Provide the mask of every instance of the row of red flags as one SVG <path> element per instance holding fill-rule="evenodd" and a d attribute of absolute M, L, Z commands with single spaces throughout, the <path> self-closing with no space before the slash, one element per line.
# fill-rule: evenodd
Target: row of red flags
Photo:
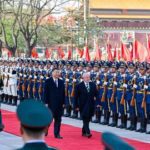
<path fill-rule="evenodd" d="M 106 47 L 107 53 L 107 58 L 109 61 L 118 60 L 122 59 L 122 60 L 126 61 L 130 61 L 137 60 L 141 62 L 145 61 L 150 62 L 150 41 L 147 48 L 138 41 L 135 41 L 132 46 L 128 48 L 129 47 L 125 46 L 127 45 L 122 43 L 121 46 L 121 51 L 118 51 L 116 46 L 114 49 L 114 51 L 112 54 L 112 46 L 109 44 L 108 43 Z M 76 53 L 78 54 L 79 58 L 82 58 L 86 60 L 86 61 L 90 61 L 91 60 L 90 55 L 89 49 L 86 45 L 83 50 L 76 48 Z M 102 58 L 102 53 L 98 45 L 96 47 L 94 60 L 100 61 Z M 60 47 L 59 47 L 57 51 L 59 60 L 60 59 L 63 59 L 65 56 L 64 50 Z M 45 56 L 47 59 L 51 57 L 52 51 L 46 49 L 45 54 Z M 73 50 L 69 49 L 67 54 L 67 58 L 68 60 L 72 59 L 72 51 Z M 38 54 L 35 48 L 32 51 L 32 57 L 37 58 L 38 58 Z"/>

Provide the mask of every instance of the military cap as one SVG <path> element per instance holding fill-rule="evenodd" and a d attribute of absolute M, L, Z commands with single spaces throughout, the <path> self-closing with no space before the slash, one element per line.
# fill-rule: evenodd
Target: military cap
<path fill-rule="evenodd" d="M 83 66 L 85 66 L 84 62 L 81 61 L 79 64 L 79 66 L 85 67 Z"/>
<path fill-rule="evenodd" d="M 99 66 L 98 62 L 95 62 L 94 65 L 94 67 L 99 67 Z"/>
<path fill-rule="evenodd" d="M 126 66 L 125 62 L 120 62 L 119 67 L 122 68 L 126 68 Z"/>
<path fill-rule="evenodd" d="M 103 64 L 103 66 L 104 68 L 108 68 L 109 67 L 109 63 L 105 61 Z"/>
<path fill-rule="evenodd" d="M 92 63 L 88 62 L 90 63 L 86 63 L 87 68 L 88 67 L 92 67 Z"/>
<path fill-rule="evenodd" d="M 147 69 L 150 69 L 150 63 L 147 63 Z"/>
<path fill-rule="evenodd" d="M 129 68 L 134 68 L 135 66 L 136 65 L 132 62 L 128 62 L 127 64 Z"/>
<path fill-rule="evenodd" d="M 21 103 L 20 104 L 17 108 L 17 116 L 22 125 L 26 127 L 33 128 L 42 128 L 50 125 L 53 119 L 51 111 L 42 103 L 33 99 L 28 99 L 26 100 Z"/>
<path fill-rule="evenodd" d="M 138 67 L 140 68 L 138 69 L 144 69 L 145 71 L 146 67 L 145 63 L 140 63 Z"/>
<path fill-rule="evenodd" d="M 102 141 L 104 144 L 107 150 L 136 150 L 134 148 L 124 141 L 119 137 L 116 135 L 112 133 L 108 132 L 104 132 L 102 135 Z"/>
<path fill-rule="evenodd" d="M 113 62 L 111 65 L 112 68 L 118 68 L 118 66 L 116 62 Z"/>

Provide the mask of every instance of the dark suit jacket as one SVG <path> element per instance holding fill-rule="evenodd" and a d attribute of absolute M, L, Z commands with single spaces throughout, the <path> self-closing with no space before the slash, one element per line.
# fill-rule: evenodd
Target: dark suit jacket
<path fill-rule="evenodd" d="M 44 143 L 41 142 L 37 143 L 29 143 L 25 144 L 22 148 L 16 150 L 57 150 L 54 148 L 49 147 Z"/>
<path fill-rule="evenodd" d="M 75 89 L 75 107 L 78 108 L 79 108 L 81 115 L 81 117 L 91 118 L 93 116 L 94 112 L 94 97 L 97 98 L 98 98 L 98 92 L 96 88 L 96 85 L 92 82 L 89 83 L 90 88 L 90 92 L 88 92 L 85 86 L 84 82 L 82 82 L 78 84 Z"/>
<path fill-rule="evenodd" d="M 53 113 L 53 115 L 57 116 L 61 116 L 63 111 L 63 105 L 65 101 L 65 91 L 64 82 L 62 80 L 58 79 L 58 87 L 56 87 L 56 85 L 52 77 L 50 78 L 45 81 L 44 96 L 44 100 L 47 105 L 48 103 L 48 106 L 51 110 Z"/>

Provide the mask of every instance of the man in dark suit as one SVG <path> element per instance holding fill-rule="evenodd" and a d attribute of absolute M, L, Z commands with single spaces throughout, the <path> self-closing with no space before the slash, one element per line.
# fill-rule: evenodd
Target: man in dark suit
<path fill-rule="evenodd" d="M 94 113 L 94 103 L 95 103 L 94 101 L 97 97 L 98 99 L 98 92 L 96 88 L 96 85 L 92 82 L 90 82 L 90 73 L 84 73 L 83 76 L 83 82 L 80 83 L 76 86 L 75 91 L 75 103 L 76 109 L 80 111 L 80 114 L 83 121 L 82 136 L 85 136 L 89 138 L 93 135 L 90 133 L 89 124 L 89 123 Z"/>
<path fill-rule="evenodd" d="M 55 68 L 55 69 L 52 70 L 52 77 L 48 79 L 45 81 L 44 96 L 44 100 L 46 104 L 47 104 L 49 109 L 51 109 L 53 114 L 54 120 L 54 134 L 55 138 L 62 139 L 62 136 L 61 138 L 60 133 L 61 119 L 63 112 L 63 108 L 65 100 L 65 90 L 64 83 L 63 81 L 59 79 L 59 74 L 60 74 L 59 70 Z"/>
<path fill-rule="evenodd" d="M 24 145 L 22 148 L 16 150 L 57 150 L 54 148 L 48 147 L 44 140 L 44 138 L 48 131 L 48 129 L 53 119 L 51 111 L 42 103 L 39 101 L 34 100 L 36 99 L 28 99 L 19 104 L 21 105 L 17 106 L 17 116 L 20 122 L 20 132 L 23 140 L 25 144 Z"/>

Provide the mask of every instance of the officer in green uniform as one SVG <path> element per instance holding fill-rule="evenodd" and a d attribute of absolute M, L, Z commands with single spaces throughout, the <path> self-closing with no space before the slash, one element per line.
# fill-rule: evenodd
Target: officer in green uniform
<path fill-rule="evenodd" d="M 104 145 L 105 149 L 106 150 L 135 150 L 135 148 L 134 148 L 124 141 L 119 137 L 116 135 L 112 133 L 108 132 L 104 132 L 102 135 L 102 141 Z"/>
<path fill-rule="evenodd" d="M 20 129 L 21 135 L 25 144 L 23 144 L 25 145 L 21 148 L 17 150 L 57 150 L 54 148 L 48 147 L 45 142 L 44 139 L 45 135 L 47 135 L 48 131 L 48 129 L 53 119 L 51 111 L 42 103 L 33 99 L 29 99 L 25 101 L 21 102 L 17 109 L 17 116 L 20 122 Z"/>

